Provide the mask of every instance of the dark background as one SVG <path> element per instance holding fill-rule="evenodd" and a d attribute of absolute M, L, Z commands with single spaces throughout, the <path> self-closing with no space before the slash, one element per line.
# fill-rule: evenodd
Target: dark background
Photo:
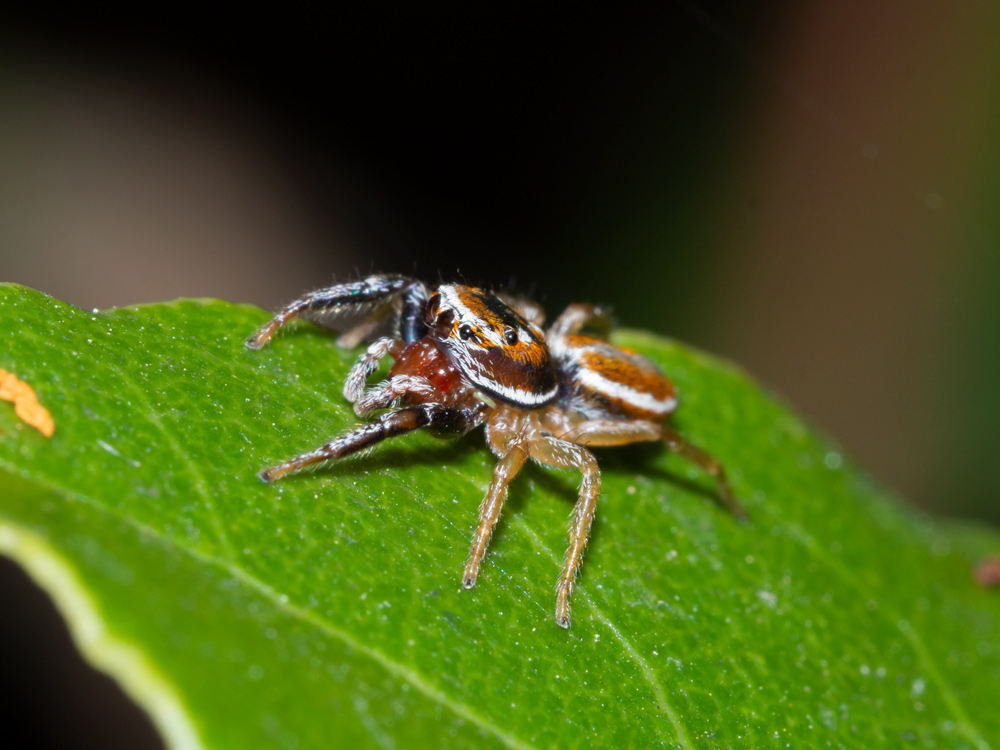
<path fill-rule="evenodd" d="M 275 307 L 308 289 L 377 270 L 514 288 L 540 299 L 553 317 L 570 300 L 609 303 L 625 326 L 647 328 L 733 359 L 838 440 L 883 484 L 936 514 L 1000 522 L 1000 476 L 993 470 L 1000 441 L 1000 253 L 1000 9 L 984 2 L 735 3 L 681 0 L 593 14 L 513 9 L 325 11 L 317 15 L 285 5 L 264 15 L 164 14 L 11 18 L 0 24 L 0 279 L 24 283 L 88 309 L 200 295 Z M 155 734 L 112 685 L 81 662 L 47 599 L 9 562 L 0 564 L 0 674 L 18 696 L 0 704 L 0 747 L 156 747 Z"/>

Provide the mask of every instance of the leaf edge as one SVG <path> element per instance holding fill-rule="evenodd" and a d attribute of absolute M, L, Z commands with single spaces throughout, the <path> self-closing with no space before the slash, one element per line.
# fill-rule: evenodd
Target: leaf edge
<path fill-rule="evenodd" d="M 18 565 L 38 587 L 48 595 L 69 631 L 73 643 L 90 665 L 113 678 L 128 696 L 147 713 L 166 746 L 175 750 L 204 750 L 206 746 L 182 701 L 170 682 L 160 674 L 136 645 L 116 635 L 70 563 L 62 556 L 39 534 L 5 516 L 0 516 L 0 553 Z"/>

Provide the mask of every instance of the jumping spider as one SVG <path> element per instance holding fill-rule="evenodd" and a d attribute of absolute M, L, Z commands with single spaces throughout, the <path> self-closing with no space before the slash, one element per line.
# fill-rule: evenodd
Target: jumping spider
<path fill-rule="evenodd" d="M 658 441 L 715 477 L 722 501 L 740 518 L 745 513 L 733 496 L 720 462 L 663 423 L 677 405 L 673 386 L 645 357 L 607 342 L 610 320 L 602 310 L 586 304 L 571 304 L 544 334 L 542 310 L 533 303 L 468 286 L 445 284 L 432 291 L 419 281 L 401 275 L 374 275 L 364 280 L 321 289 L 295 300 L 245 342 L 251 350 L 263 347 L 280 327 L 298 316 L 327 326 L 336 318 L 353 318 L 354 324 L 337 342 L 347 346 L 372 341 L 349 373 L 342 392 L 360 417 L 398 405 L 370 422 L 318 448 L 260 472 L 260 478 L 268 483 L 313 463 L 339 458 L 421 427 L 438 436 L 459 436 L 485 424 L 487 445 L 499 459 L 483 503 L 461 585 L 470 589 L 475 583 L 510 484 L 529 458 L 541 464 L 580 470 L 583 477 L 569 532 L 569 545 L 557 587 L 555 619 L 562 628 L 570 627 L 570 598 L 596 508 L 600 481 L 598 463 L 586 446 L 615 446 L 641 441 Z M 387 378 L 371 388 L 366 381 L 387 354 L 395 360 Z"/>

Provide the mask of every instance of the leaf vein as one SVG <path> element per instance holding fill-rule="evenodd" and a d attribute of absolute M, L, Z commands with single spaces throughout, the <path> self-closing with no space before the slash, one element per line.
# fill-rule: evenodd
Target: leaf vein
<path fill-rule="evenodd" d="M 962 734 L 980 750 L 990 750 L 990 746 L 975 727 L 962 707 L 950 684 L 942 674 L 933 655 L 927 647 L 923 639 L 912 625 L 903 628 L 899 624 L 904 618 L 889 605 L 879 605 L 878 612 L 896 628 L 910 644 L 917 656 L 924 664 L 931 679 L 935 684 Z M 829 569 L 838 575 L 850 586 L 866 599 L 875 599 L 875 594 L 841 562 L 828 554 L 817 541 L 797 524 L 786 524 L 790 538 L 807 549 Z M 764 511 L 774 518 L 783 520 L 771 511 Z"/>

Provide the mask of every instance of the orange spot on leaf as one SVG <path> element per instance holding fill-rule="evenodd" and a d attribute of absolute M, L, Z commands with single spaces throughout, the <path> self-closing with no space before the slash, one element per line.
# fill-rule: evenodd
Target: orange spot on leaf
<path fill-rule="evenodd" d="M 8 371 L 0 369 L 0 400 L 12 401 L 17 416 L 26 423 L 35 428 L 48 438 L 54 434 L 55 425 L 51 415 L 38 401 L 34 390 L 27 384 Z"/>

